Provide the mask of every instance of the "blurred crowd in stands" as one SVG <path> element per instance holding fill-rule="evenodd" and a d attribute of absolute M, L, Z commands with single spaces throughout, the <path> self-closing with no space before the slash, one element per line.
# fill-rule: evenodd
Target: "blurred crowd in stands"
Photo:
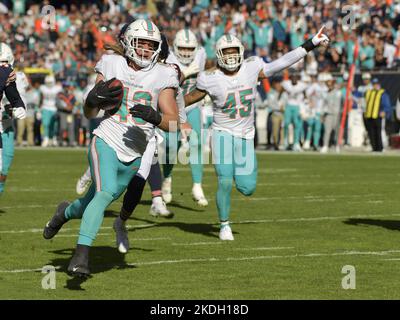
<path fill-rule="evenodd" d="M 5 42 L 12 47 L 15 57 L 15 68 L 24 71 L 30 80 L 30 93 L 35 135 L 34 141 L 30 140 L 29 144 L 41 145 L 40 94 L 37 87 L 44 82 L 44 76 L 51 73 L 67 95 L 75 95 L 70 121 L 74 124 L 73 137 L 66 137 L 66 132 L 57 132 L 60 138 L 56 144 L 85 145 L 88 140 L 88 130 L 82 115 L 82 95 L 95 64 L 103 52 L 103 44 L 115 42 L 121 26 L 138 18 L 151 18 L 168 39 L 171 45 L 177 30 L 188 27 L 196 34 L 200 43 L 207 50 L 207 68 L 215 65 L 215 42 L 225 33 L 231 33 L 239 37 L 245 46 L 245 56 L 258 55 L 268 62 L 299 46 L 312 35 L 316 34 L 318 26 L 326 25 L 325 32 L 332 40 L 328 48 L 321 48 L 290 69 L 290 74 L 299 74 L 306 83 L 319 82 L 325 86 L 342 91 L 338 109 L 343 108 L 347 76 L 350 65 L 355 63 L 357 73 L 396 72 L 400 69 L 400 0 L 347 0 L 266 0 L 262 1 L 250 0 L 233 1 L 201 0 L 182 1 L 174 0 L 152 0 L 130 1 L 126 0 L 56 1 L 0 0 L 0 42 Z M 281 130 L 285 130 L 283 122 L 273 121 L 276 105 L 271 105 L 271 91 L 280 90 L 281 79 L 276 77 L 267 83 L 261 83 L 257 107 L 268 108 L 266 126 L 268 145 L 278 149 L 284 144 L 272 128 L 272 123 L 278 123 Z M 324 146 L 321 130 L 315 137 L 306 132 L 300 133 L 302 146 L 313 146 L 318 149 Z M 384 116 L 389 120 L 394 116 L 397 97 L 390 96 L 392 110 Z M 324 112 L 321 108 L 319 116 L 321 121 L 315 130 L 320 130 L 324 125 Z M 304 110 L 302 118 L 306 128 L 317 124 L 309 122 Z M 359 54 L 354 62 L 355 41 L 359 41 Z M 359 100 L 357 88 L 353 88 L 355 104 Z M 325 78 L 318 78 L 319 74 L 330 75 Z M 284 73 L 283 78 L 287 79 L 289 75 Z M 348 135 L 346 123 L 346 140 Z M 304 93 L 305 101 L 308 94 Z"/>

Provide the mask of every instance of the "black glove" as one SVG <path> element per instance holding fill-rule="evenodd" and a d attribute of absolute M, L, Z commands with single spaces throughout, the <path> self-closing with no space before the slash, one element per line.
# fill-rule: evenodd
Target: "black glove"
<path fill-rule="evenodd" d="M 309 39 L 301 45 L 307 52 L 311 51 L 317 47 L 317 46 L 313 44 L 312 39 L 311 37 L 310 39 Z"/>
<path fill-rule="evenodd" d="M 150 106 L 140 105 L 142 104 L 138 104 L 129 109 L 131 115 L 142 119 L 156 126 L 160 124 L 162 120 L 162 116 Z"/>
<path fill-rule="evenodd" d="M 5 112 L 9 117 L 12 117 L 12 109 L 13 109 L 11 105 L 12 104 L 7 104 L 4 106 Z"/>
<path fill-rule="evenodd" d="M 121 100 L 117 97 L 122 93 L 123 88 L 121 86 L 109 87 L 110 83 L 115 80 L 115 77 L 105 82 L 103 80 L 99 81 L 89 93 L 86 100 L 87 105 L 91 108 L 97 107 L 101 109 L 117 104 Z"/>

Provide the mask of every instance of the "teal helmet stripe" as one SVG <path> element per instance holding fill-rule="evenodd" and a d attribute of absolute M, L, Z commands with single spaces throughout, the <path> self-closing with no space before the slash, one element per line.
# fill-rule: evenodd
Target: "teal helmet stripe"
<path fill-rule="evenodd" d="M 226 37 L 228 42 L 232 42 L 232 38 L 230 34 L 227 34 Z"/>
<path fill-rule="evenodd" d="M 187 29 L 185 29 L 185 32 L 186 42 L 189 42 L 189 38 L 190 40 L 189 35 L 189 30 Z"/>
<path fill-rule="evenodd" d="M 146 20 L 147 24 L 148 31 L 154 31 L 152 22 L 150 20 Z"/>

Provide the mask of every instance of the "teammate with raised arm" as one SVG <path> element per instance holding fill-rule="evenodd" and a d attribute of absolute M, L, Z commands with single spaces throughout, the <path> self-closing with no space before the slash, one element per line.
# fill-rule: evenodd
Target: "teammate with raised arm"
<path fill-rule="evenodd" d="M 244 60 L 244 47 L 238 38 L 229 34 L 224 35 L 217 41 L 216 50 L 218 65 L 216 69 L 199 73 L 195 89 L 185 96 L 185 105 L 188 106 L 201 100 L 208 94 L 213 101 L 213 110 L 214 114 L 212 127 L 213 131 L 212 141 L 213 161 L 218 178 L 218 187 L 216 199 L 220 223 L 219 239 L 224 240 L 234 240 L 231 228 L 229 224 L 230 208 L 230 197 L 233 179 L 238 191 L 244 195 L 249 196 L 255 191 L 257 179 L 257 162 L 254 147 L 255 128 L 254 123 L 254 105 L 257 83 L 260 78 L 268 77 L 290 66 L 305 57 L 307 53 L 321 44 L 327 45 L 329 41 L 328 37 L 322 33 L 322 27 L 316 36 L 309 39 L 301 46 L 289 52 L 271 63 L 266 63 L 260 58 L 256 56 Z"/>

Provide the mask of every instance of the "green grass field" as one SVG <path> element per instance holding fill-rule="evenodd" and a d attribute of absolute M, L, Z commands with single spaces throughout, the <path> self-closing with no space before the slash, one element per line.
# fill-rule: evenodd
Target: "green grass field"
<path fill-rule="evenodd" d="M 77 239 L 79 221 L 70 221 L 52 241 L 42 239 L 42 228 L 53 213 L 57 203 L 64 199 L 75 200 L 75 182 L 86 167 L 86 152 L 82 150 L 17 150 L 0 207 L 0 299 L 400 299 L 400 237 L 399 156 L 280 154 L 258 154 L 259 165 L 258 188 L 253 197 L 247 198 L 234 191 L 232 195 L 232 218 L 235 241 L 227 243 L 219 241 L 215 201 L 216 179 L 212 165 L 205 168 L 204 189 L 211 203 L 207 209 L 196 207 L 190 196 L 191 182 L 189 167 L 177 166 L 173 181 L 174 202 L 170 207 L 176 216 L 169 220 L 149 216 L 150 196 L 148 187 L 134 217 L 129 222 L 131 249 L 125 257 L 117 252 L 112 228 L 113 218 L 120 208 L 121 201 L 114 203 L 106 214 L 102 227 L 91 252 L 91 269 L 93 277 L 83 282 L 69 277 L 65 272 Z M 43 275 L 40 270 L 45 264 L 57 267 L 55 290 L 43 290 L 41 284 Z M 342 289 L 342 268 L 347 264 L 356 268 L 356 290 Z"/>

